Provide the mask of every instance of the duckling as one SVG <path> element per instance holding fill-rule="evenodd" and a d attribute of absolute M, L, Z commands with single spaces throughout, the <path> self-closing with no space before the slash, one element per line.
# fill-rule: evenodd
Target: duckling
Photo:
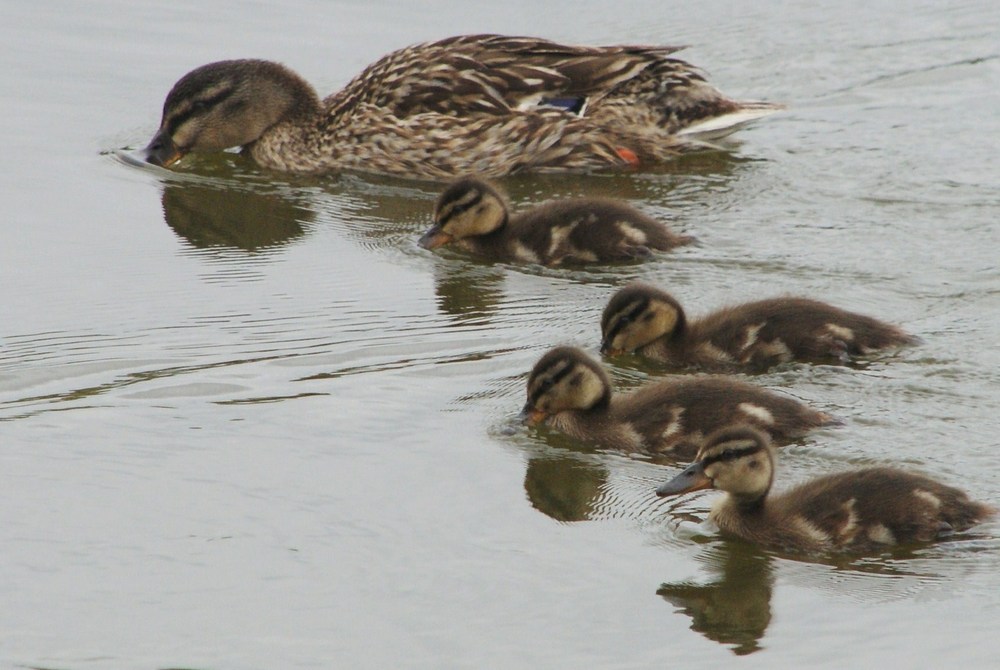
<path fill-rule="evenodd" d="M 179 79 L 166 97 L 160 128 L 145 150 L 147 162 L 167 167 L 189 152 L 210 152 L 241 146 L 257 164 L 273 170 L 308 173 L 348 170 L 436 180 L 471 171 L 494 177 L 525 171 L 577 171 L 630 169 L 665 161 L 711 142 L 782 108 L 778 104 L 731 100 L 707 82 L 700 69 L 670 56 L 679 46 L 567 46 L 537 38 L 470 34 L 416 45 L 392 52 L 370 65 L 338 92 L 322 99 L 300 75 L 277 63 L 250 59 L 220 61 L 199 67 Z"/>
<path fill-rule="evenodd" d="M 695 456 L 705 436 L 719 427 L 735 423 L 749 423 L 758 426 L 779 440 L 790 440 L 802 435 L 810 429 L 835 423 L 829 415 L 809 408 L 799 402 L 738 380 L 722 377 L 692 377 L 648 385 L 626 395 L 613 395 L 609 376 L 599 363 L 578 348 L 562 346 L 552 349 L 539 360 L 530 373 L 527 384 L 527 401 L 522 412 L 525 422 L 532 426 L 542 422 L 575 438 L 594 442 L 610 448 L 690 460 Z"/>
<path fill-rule="evenodd" d="M 885 348 L 919 343 L 919 339 L 890 324 L 818 301 L 800 297 L 781 297 L 746 303 L 722 309 L 690 323 L 681 305 L 668 293 L 650 285 L 637 283 L 624 287 L 612 296 L 603 312 L 601 320 L 602 339 L 601 352 L 611 355 L 635 352 L 652 359 L 677 366 L 713 370 L 764 369 L 789 361 L 834 360 L 847 363 L 853 356 L 869 354 Z"/>
<path fill-rule="evenodd" d="M 627 260 L 650 256 L 651 249 L 664 250 L 693 242 L 694 238 L 673 233 L 665 225 L 624 203 L 609 200 L 582 198 L 551 201 L 524 212 L 511 215 L 505 198 L 494 185 L 482 179 L 470 176 L 458 179 L 448 186 L 439 197 L 434 210 L 434 225 L 420 238 L 419 245 L 430 250 L 452 242 L 470 253 L 495 261 L 517 261 L 551 266 Z"/>
<path fill-rule="evenodd" d="M 890 545 L 932 541 L 949 532 L 965 530 L 997 512 L 990 506 L 970 500 L 965 492 L 921 475 L 883 466 L 838 473 L 810 480 L 780 495 L 769 495 L 774 475 L 775 453 L 768 436 L 749 426 L 729 426 L 707 437 L 694 463 L 655 491 L 658 496 L 670 496 L 707 488 L 716 488 L 727 493 L 713 505 L 709 516 L 723 532 L 769 548 L 813 553 L 830 551 L 869 552 Z"/>

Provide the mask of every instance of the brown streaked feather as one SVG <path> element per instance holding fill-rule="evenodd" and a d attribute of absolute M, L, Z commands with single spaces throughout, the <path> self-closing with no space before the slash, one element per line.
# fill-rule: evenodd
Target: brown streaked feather
<path fill-rule="evenodd" d="M 321 172 L 345 169 L 436 180 L 471 170 L 492 177 L 527 171 L 551 172 L 632 169 L 647 162 L 668 160 L 683 152 L 705 147 L 693 132 L 681 137 L 684 126 L 720 118 L 710 131 L 721 137 L 749 121 L 729 114 L 746 106 L 727 98 L 705 82 L 697 68 L 669 56 L 677 47 L 627 46 L 588 47 L 563 45 L 536 38 L 473 34 L 415 45 L 389 54 L 372 64 L 317 106 L 315 92 L 290 73 L 289 80 L 295 96 L 311 97 L 310 115 L 298 114 L 304 107 L 282 115 L 232 121 L 256 132 L 216 134 L 234 142 L 177 142 L 164 123 L 146 155 L 151 162 L 171 161 L 189 151 L 211 151 L 242 145 L 253 159 L 267 168 L 299 172 Z M 256 90 L 258 78 L 241 82 L 252 107 L 269 105 L 267 95 Z M 765 112 L 780 109 L 776 104 L 746 103 Z M 206 67 L 223 77 L 221 62 Z M 224 109 L 216 121 L 226 123 Z"/>

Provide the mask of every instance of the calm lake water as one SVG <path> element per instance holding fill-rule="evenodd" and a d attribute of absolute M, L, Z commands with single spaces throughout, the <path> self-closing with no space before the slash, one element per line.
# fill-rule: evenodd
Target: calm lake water
<path fill-rule="evenodd" d="M 844 426 L 818 432 L 782 452 L 779 486 L 850 466 L 895 463 L 938 476 L 985 501 L 1000 502 L 1000 113 L 1000 15 L 995 2 L 843 2 L 834 9 L 783 3 L 588 3 L 328 2 L 291 0 L 272 8 L 258 3 L 17 2 L 4 8 L 2 78 L 5 225 L 0 233 L 0 666 L 12 668 L 511 668 L 768 667 L 996 667 L 1000 660 L 1000 523 L 915 552 L 839 561 L 800 561 L 722 540 L 702 523 L 713 495 L 659 501 L 651 491 L 677 469 L 607 452 L 516 425 L 527 370 L 548 347 L 566 342 L 597 350 L 599 314 L 614 287 L 635 277 L 671 288 L 695 314 L 726 303 L 790 292 L 812 296 L 905 325 L 926 344 L 856 367 L 792 366 L 753 379 L 842 417 Z M 588 177 L 521 177 L 505 182 L 516 204 L 592 192 L 626 199 L 703 242 L 641 265 L 574 271 L 484 265 L 457 254 L 418 249 L 437 190 L 433 184 L 353 176 L 300 179 L 268 173 L 232 154 L 187 160 L 173 173 L 127 165 L 112 150 L 144 145 L 158 125 L 163 97 L 180 74 L 221 57 L 262 57 L 283 61 L 328 94 L 381 54 L 416 41 L 480 31 L 531 34 L 573 42 L 689 44 L 684 55 L 733 96 L 788 102 L 790 110 L 743 132 L 734 152 L 688 157 L 655 173 Z M 621 388 L 659 377 L 657 369 L 627 359 L 613 371 Z"/>

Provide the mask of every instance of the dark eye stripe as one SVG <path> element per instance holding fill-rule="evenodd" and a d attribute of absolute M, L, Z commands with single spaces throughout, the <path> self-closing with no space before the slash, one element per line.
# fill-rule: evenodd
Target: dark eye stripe
<path fill-rule="evenodd" d="M 226 88 L 211 97 L 196 99 L 182 112 L 174 116 L 169 120 L 167 128 L 169 136 L 173 136 L 179 128 L 182 125 L 191 118 L 202 113 L 205 109 L 209 109 L 216 106 L 232 95 L 234 89 L 230 88 Z"/>
<path fill-rule="evenodd" d="M 438 221 L 442 225 L 455 216 L 464 212 L 479 204 L 482 200 L 482 193 L 477 192 L 475 196 L 466 202 L 459 201 L 452 204 L 446 208 L 443 214 L 439 216 Z"/>
<path fill-rule="evenodd" d="M 703 465 L 707 466 L 713 463 L 733 461 L 756 453 L 762 450 L 763 446 L 757 443 L 743 447 L 735 447 L 727 448 L 720 453 L 705 457 L 702 461 Z"/>
<path fill-rule="evenodd" d="M 570 374 L 574 366 L 572 365 L 565 365 L 544 377 L 535 387 L 529 396 L 530 404 L 535 405 L 538 399 L 560 381 Z"/>
<path fill-rule="evenodd" d="M 613 321 L 606 338 L 610 343 L 625 327 L 629 323 L 648 308 L 650 302 L 648 298 L 642 298 L 634 303 L 633 307 L 623 314 L 621 312 L 619 317 Z"/>

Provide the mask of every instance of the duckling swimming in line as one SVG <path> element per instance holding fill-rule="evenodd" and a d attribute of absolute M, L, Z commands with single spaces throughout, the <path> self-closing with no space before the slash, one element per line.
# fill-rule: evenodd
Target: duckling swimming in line
<path fill-rule="evenodd" d="M 651 250 L 666 250 L 693 242 L 694 238 L 673 233 L 663 224 L 627 204 L 611 200 L 580 198 L 550 201 L 527 211 L 511 215 L 505 198 L 493 184 L 476 177 L 465 177 L 455 181 L 440 195 L 434 210 L 434 224 L 420 239 L 419 244 L 428 250 L 452 243 L 473 254 L 492 261 L 517 261 L 551 266 L 629 260 L 651 256 Z"/>
<path fill-rule="evenodd" d="M 847 311 L 819 301 L 795 297 L 782 297 L 746 303 L 725 308 L 689 322 L 681 305 L 668 293 L 650 285 L 637 283 L 621 288 L 609 301 L 601 317 L 602 352 L 611 355 L 634 352 L 651 359 L 677 366 L 710 370 L 763 369 L 792 360 L 803 361 L 832 360 L 846 362 L 853 356 L 865 355 L 886 348 L 917 344 L 919 340 L 898 327 L 867 316 Z"/>
<path fill-rule="evenodd" d="M 613 395 L 609 375 L 601 365 L 581 350 L 573 347 L 557 347 L 544 355 L 533 368 L 527 381 L 527 401 L 521 415 L 530 426 L 542 422 L 573 437 L 623 451 L 665 455 L 679 459 L 691 459 L 696 455 L 706 435 L 725 425 L 751 423 L 782 441 L 797 438 L 813 428 L 836 423 L 829 415 L 812 409 L 797 401 L 738 380 L 722 377 L 691 377 L 651 384 L 628 394 Z"/>
<path fill-rule="evenodd" d="M 579 171 L 633 168 L 669 160 L 782 108 L 779 104 L 733 101 L 711 86 L 697 68 L 670 55 L 678 46 L 568 46 L 537 38 L 494 35 L 469 35 L 414 45 L 388 54 L 365 69 L 340 91 L 322 100 L 305 80 L 279 63 L 253 59 L 221 61 L 202 66 L 181 77 L 166 97 L 160 128 L 146 149 L 147 162 L 168 167 L 186 154 L 242 147 L 260 166 L 281 171 L 317 173 L 344 169 L 414 178 L 441 179 L 470 171 L 493 177 L 527 171 Z"/>
<path fill-rule="evenodd" d="M 812 552 L 836 551 L 867 552 L 893 545 L 932 541 L 949 532 L 965 530 L 997 512 L 990 506 L 970 500 L 965 492 L 918 474 L 882 467 L 843 472 L 812 479 L 780 495 L 770 495 L 775 465 L 775 454 L 768 436 L 749 426 L 725 427 L 707 438 L 694 463 L 655 491 L 658 496 L 670 496 L 712 487 L 727 492 L 713 506 L 709 516 L 723 532 L 766 547 L 791 551 Z"/>

